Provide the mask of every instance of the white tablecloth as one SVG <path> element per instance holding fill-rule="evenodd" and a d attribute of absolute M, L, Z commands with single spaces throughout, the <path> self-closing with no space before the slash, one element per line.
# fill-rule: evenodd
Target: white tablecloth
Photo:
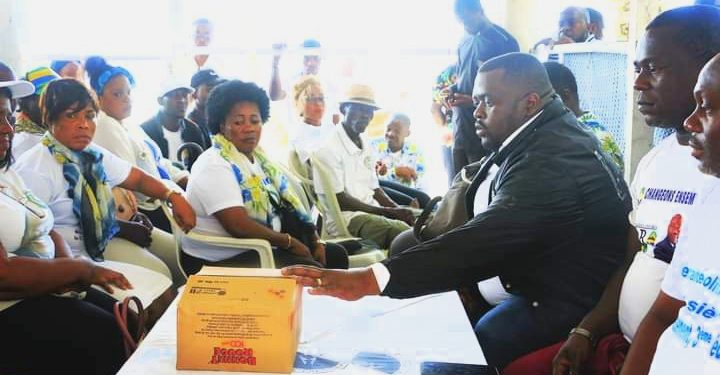
<path fill-rule="evenodd" d="M 368 297 L 351 303 L 328 297 L 310 295 L 306 293 L 303 297 L 303 327 L 294 374 L 320 373 L 345 374 L 419 374 L 420 361 L 434 361 L 485 364 L 485 360 L 459 298 L 452 292 L 404 300 L 396 300 L 384 297 Z M 139 348 L 120 371 L 118 375 L 155 374 L 183 374 L 216 375 L 221 372 L 209 371 L 179 371 L 175 369 L 176 355 L 176 299 Z M 228 374 L 246 374 L 236 372 Z"/>

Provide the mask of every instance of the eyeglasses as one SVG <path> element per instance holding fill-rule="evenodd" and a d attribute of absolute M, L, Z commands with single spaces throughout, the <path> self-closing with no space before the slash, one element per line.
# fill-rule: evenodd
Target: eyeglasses
<path fill-rule="evenodd" d="M 310 97 L 306 97 L 306 103 L 311 104 L 325 103 L 325 99 L 324 96 L 308 96 Z"/>

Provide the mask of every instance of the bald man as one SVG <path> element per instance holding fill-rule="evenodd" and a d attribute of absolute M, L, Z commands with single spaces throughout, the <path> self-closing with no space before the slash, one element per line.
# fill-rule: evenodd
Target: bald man
<path fill-rule="evenodd" d="M 488 363 L 499 368 L 521 355 L 554 342 L 563 337 L 597 301 L 612 271 L 621 263 L 628 226 L 629 195 L 622 177 L 591 135 L 580 128 L 575 117 L 555 95 L 543 65 L 530 54 L 512 53 L 489 60 L 478 71 L 473 92 L 475 127 L 483 147 L 492 151 L 469 187 L 466 202 L 470 218 L 464 225 L 436 238 L 413 247 L 371 267 L 343 272 L 295 267 L 283 269 L 285 275 L 296 275 L 304 285 L 314 287 L 310 293 L 329 295 L 348 300 L 379 294 L 396 298 L 406 298 L 453 290 L 498 276 L 502 282 L 496 286 L 511 295 L 497 305 L 488 307 L 474 328 Z M 488 189 L 479 190 L 492 164 L 499 167 Z"/>

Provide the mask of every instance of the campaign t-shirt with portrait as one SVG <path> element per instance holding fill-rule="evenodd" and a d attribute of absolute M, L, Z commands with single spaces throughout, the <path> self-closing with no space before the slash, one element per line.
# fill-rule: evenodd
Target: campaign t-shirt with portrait
<path fill-rule="evenodd" d="M 674 135 L 665 139 L 648 153 L 639 164 L 631 188 L 634 208 L 630 215 L 630 222 L 637 230 L 641 246 L 625 277 L 619 299 L 619 324 L 622 332 L 628 341 L 632 341 L 640 323 L 649 310 L 657 295 L 668 265 L 672 259 L 679 235 L 683 232 L 687 210 L 706 201 L 708 193 L 718 186 L 718 180 L 703 174 L 698 170 L 698 161 L 691 156 L 689 147 L 680 145 Z"/>
<path fill-rule="evenodd" d="M 717 246 L 717 232 L 720 227 L 720 190 L 715 189 L 705 203 L 688 211 L 687 217 L 674 259 L 668 269 L 662 284 L 662 291 L 671 297 L 687 303 L 680 309 L 677 320 L 661 335 L 651 369 L 650 374 L 720 374 L 720 253 Z"/>

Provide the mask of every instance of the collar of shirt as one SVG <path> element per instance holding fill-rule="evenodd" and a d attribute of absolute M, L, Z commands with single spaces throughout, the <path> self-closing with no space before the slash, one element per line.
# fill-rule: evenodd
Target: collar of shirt
<path fill-rule="evenodd" d="M 338 129 L 338 133 L 341 143 L 348 153 L 352 155 L 355 154 L 360 154 L 363 150 L 360 148 L 351 140 L 342 124 L 340 124 Z M 367 144 L 366 140 L 360 134 L 360 138 L 363 145 Z"/>
<path fill-rule="evenodd" d="M 536 119 L 542 114 L 544 110 L 541 110 L 536 114 L 528 120 L 509 136 L 506 139 L 502 144 L 498 150 L 498 152 L 501 151 L 526 128 Z"/>

